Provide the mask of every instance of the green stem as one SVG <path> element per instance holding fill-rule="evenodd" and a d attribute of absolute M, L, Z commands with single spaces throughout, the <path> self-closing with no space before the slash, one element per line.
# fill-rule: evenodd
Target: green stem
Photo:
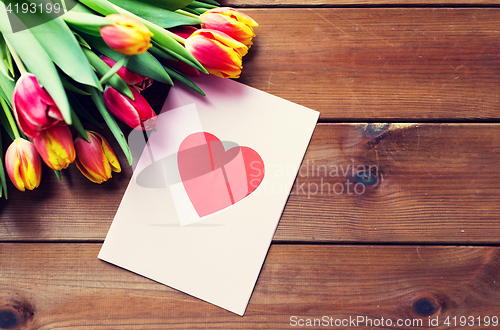
<path fill-rule="evenodd" d="M 0 103 L 8 120 L 9 124 L 16 139 L 21 137 L 17 126 L 11 112 L 10 112 L 8 107 L 5 101 L 1 96 L 0 98 Z"/>
<path fill-rule="evenodd" d="M 21 75 L 28 72 L 27 71 L 22 61 L 12 45 L 10 43 L 7 38 L 4 38 L 6 42 L 7 47 L 8 47 L 12 57 L 14 60 L 21 74 Z"/>
<path fill-rule="evenodd" d="M 186 40 L 187 39 L 185 39 L 170 31 L 166 29 L 163 31 L 166 33 L 176 41 L 184 45 Z"/>
<path fill-rule="evenodd" d="M 189 12 L 185 11 L 181 9 L 177 9 L 179 10 L 175 10 L 176 13 L 184 15 L 190 17 L 197 19 L 199 19 L 199 15 L 196 15 Z"/>
<path fill-rule="evenodd" d="M 100 82 L 101 85 L 105 85 L 117 71 L 127 63 L 130 57 L 131 56 L 125 56 L 113 65 L 102 77 L 99 82 Z"/>

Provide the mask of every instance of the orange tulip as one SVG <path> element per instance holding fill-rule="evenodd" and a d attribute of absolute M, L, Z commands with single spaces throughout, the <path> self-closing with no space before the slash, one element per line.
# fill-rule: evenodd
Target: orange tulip
<path fill-rule="evenodd" d="M 133 18 L 127 16 L 116 14 L 106 16 L 106 18 L 113 21 L 114 24 L 101 27 L 100 32 L 103 39 L 110 48 L 125 55 L 130 55 L 141 54 L 147 51 L 152 46 L 151 42 L 151 36 L 153 35 L 143 23 Z"/>
<path fill-rule="evenodd" d="M 5 161 L 7 173 L 10 179 L 16 188 L 21 191 L 25 191 L 25 189 L 32 190 L 38 187 L 41 181 L 42 167 L 40 157 L 34 145 L 30 142 L 21 138 L 16 138 L 8 148 L 5 157 Z"/>
<path fill-rule="evenodd" d="M 224 78 L 239 78 L 242 68 L 242 57 L 249 51 L 247 46 L 235 40 L 223 32 L 207 29 L 199 29 L 192 34 L 186 39 L 185 44 L 186 49 L 206 68 L 209 73 Z"/>
<path fill-rule="evenodd" d="M 234 39 L 244 44 L 249 47 L 252 45 L 252 39 L 255 35 L 253 28 L 259 25 L 249 16 L 235 9 L 228 7 L 220 7 L 218 8 L 214 8 L 207 11 L 200 16 L 203 28 L 217 30 L 225 33 Z"/>
<path fill-rule="evenodd" d="M 71 132 L 68 126 L 57 126 L 43 131 L 34 139 L 34 143 L 37 150 L 45 163 L 53 170 L 59 170 L 66 169 L 75 159 L 75 149 L 73 144 L 73 140 Z"/>
<path fill-rule="evenodd" d="M 77 137 L 74 142 L 76 153 L 76 158 L 75 163 L 80 172 L 92 182 L 100 184 L 112 177 L 112 172 L 121 172 L 121 168 L 118 159 L 107 141 L 98 133 L 91 131 L 86 131 L 90 142 L 85 141 L 82 137 Z"/>

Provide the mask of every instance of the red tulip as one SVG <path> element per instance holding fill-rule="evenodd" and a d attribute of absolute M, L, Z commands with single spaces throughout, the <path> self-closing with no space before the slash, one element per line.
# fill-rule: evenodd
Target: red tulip
<path fill-rule="evenodd" d="M 144 24 L 134 18 L 117 14 L 107 15 L 106 18 L 113 21 L 114 24 L 104 26 L 100 28 L 100 32 L 103 39 L 109 47 L 116 51 L 126 55 L 132 55 L 144 53 L 152 46 L 151 39 L 152 34 Z"/>
<path fill-rule="evenodd" d="M 92 182 L 100 184 L 112 177 L 112 172 L 121 172 L 121 168 L 117 158 L 111 147 L 104 137 L 97 133 L 92 131 L 87 131 L 89 142 L 80 137 L 77 137 L 74 142 L 76 153 L 76 158 L 75 163 L 80 172 Z"/>
<path fill-rule="evenodd" d="M 252 39 L 255 35 L 253 28 L 259 25 L 249 16 L 235 9 L 227 7 L 217 7 L 219 8 L 214 8 L 207 11 L 200 16 L 203 28 L 217 30 L 225 33 L 234 39 L 250 47 L 252 44 Z"/>
<path fill-rule="evenodd" d="M 35 138 L 43 130 L 64 123 L 63 117 L 55 102 L 46 90 L 40 86 L 35 76 L 26 72 L 18 80 L 15 87 L 13 95 L 13 111 L 17 122 L 22 131 L 30 138 Z"/>
<path fill-rule="evenodd" d="M 108 86 L 104 92 L 104 102 L 108 109 L 119 119 L 134 129 L 149 130 L 154 128 L 157 122 L 157 118 L 155 113 L 145 98 L 138 92 L 134 89 L 129 87 L 135 99 L 133 100 L 122 94 L 112 87 Z"/>
<path fill-rule="evenodd" d="M 135 88 L 139 92 L 143 90 L 152 85 L 153 79 L 143 76 L 132 71 L 122 66 L 116 73 L 123 79 L 126 84 L 131 86 Z M 116 62 L 113 60 L 105 56 L 100 57 L 109 67 L 113 67 Z"/>
<path fill-rule="evenodd" d="M 185 44 L 186 49 L 206 68 L 209 73 L 224 78 L 239 78 L 242 68 L 242 57 L 249 51 L 247 46 L 235 40 L 223 32 L 207 29 L 199 29 L 192 34 L 186 39 Z"/>
<path fill-rule="evenodd" d="M 68 126 L 57 126 L 43 131 L 34 139 L 34 143 L 37 150 L 45 163 L 53 170 L 61 170 L 67 168 L 75 159 L 75 151 L 71 132 Z"/>
<path fill-rule="evenodd" d="M 41 181 L 42 167 L 40 157 L 34 145 L 30 142 L 21 138 L 16 138 L 8 148 L 5 157 L 5 163 L 8 176 L 16 188 L 21 191 L 25 191 L 25 189 L 32 190 L 38 187 Z"/>

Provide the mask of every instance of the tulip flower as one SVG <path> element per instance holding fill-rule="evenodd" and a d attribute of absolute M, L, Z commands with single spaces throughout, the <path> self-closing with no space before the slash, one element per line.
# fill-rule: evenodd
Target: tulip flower
<path fill-rule="evenodd" d="M 76 158 L 75 163 L 80 172 L 92 182 L 100 184 L 112 177 L 112 172 L 121 172 L 121 168 L 117 158 L 111 147 L 104 137 L 97 133 L 92 131 L 87 131 L 89 142 L 86 141 L 82 138 L 80 136 L 75 139 L 74 144 L 76 152 Z"/>
<path fill-rule="evenodd" d="M 119 119 L 134 129 L 147 130 L 153 129 L 156 126 L 157 120 L 156 114 L 147 101 L 141 94 L 134 89 L 129 87 L 135 99 L 133 100 L 122 94 L 112 87 L 107 86 L 103 95 L 105 104 L 110 111 Z"/>
<path fill-rule="evenodd" d="M 121 67 L 116 73 L 123 79 L 126 84 L 131 86 L 140 92 L 153 84 L 153 79 L 146 77 L 131 71 L 125 67 Z M 103 55 L 103 56 L 99 57 L 110 67 L 114 67 L 112 66 L 117 63 L 113 60 Z"/>
<path fill-rule="evenodd" d="M 35 76 L 29 73 L 23 73 L 15 85 L 13 96 L 13 108 L 14 116 L 21 130 L 30 138 L 35 138 L 43 130 L 64 123 L 63 117 L 55 102 L 46 90 L 40 86 Z"/>
<path fill-rule="evenodd" d="M 103 39 L 110 48 L 125 55 L 132 55 L 141 54 L 147 51 L 152 46 L 151 42 L 151 36 L 153 35 L 143 23 L 131 17 L 117 14 L 107 15 L 106 18 L 113 21 L 114 24 L 104 26 L 100 28 L 100 32 Z"/>
<path fill-rule="evenodd" d="M 71 132 L 68 126 L 56 126 L 54 127 L 43 131 L 34 139 L 34 143 L 37 150 L 45 163 L 53 170 L 59 170 L 66 169 L 75 159 L 75 151 Z"/>
<path fill-rule="evenodd" d="M 5 163 L 8 176 L 16 188 L 21 191 L 25 191 L 25 189 L 32 190 L 38 187 L 41 181 L 42 167 L 40 157 L 34 145 L 30 142 L 21 138 L 16 138 L 7 149 L 5 157 Z"/>
<path fill-rule="evenodd" d="M 255 35 L 253 28 L 259 25 L 249 16 L 235 9 L 227 7 L 220 7 L 218 8 L 214 8 L 207 11 L 200 16 L 203 28 L 217 30 L 225 33 L 233 38 L 249 47 L 252 45 L 252 39 Z"/>
<path fill-rule="evenodd" d="M 186 39 L 185 44 L 186 49 L 206 68 L 209 73 L 224 78 L 239 78 L 242 68 L 242 57 L 249 51 L 247 46 L 235 40 L 223 32 L 207 29 L 199 29 L 192 34 Z"/>

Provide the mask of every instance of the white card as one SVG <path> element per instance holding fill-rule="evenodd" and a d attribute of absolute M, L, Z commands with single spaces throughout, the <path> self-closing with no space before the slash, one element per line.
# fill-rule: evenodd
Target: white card
<path fill-rule="evenodd" d="M 160 115 L 156 130 L 150 133 L 149 141 L 143 152 L 99 254 L 99 258 L 241 315 L 245 312 L 248 303 L 318 118 L 317 112 L 233 81 L 206 75 L 194 80 L 207 96 L 202 96 L 181 84 L 171 88 Z M 142 132 L 134 131 L 129 138 L 130 146 L 142 138 Z"/>

